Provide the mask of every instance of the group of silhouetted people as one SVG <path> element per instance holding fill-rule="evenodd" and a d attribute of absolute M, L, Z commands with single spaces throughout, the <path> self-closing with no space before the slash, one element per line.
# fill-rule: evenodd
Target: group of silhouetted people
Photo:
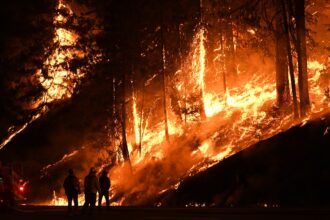
<path fill-rule="evenodd" d="M 95 168 L 91 168 L 89 174 L 85 177 L 84 182 L 84 188 L 85 202 L 82 209 L 82 213 L 85 213 L 89 206 L 91 213 L 95 206 L 97 193 L 99 194 L 98 202 L 98 206 L 101 207 L 102 205 L 102 200 L 104 196 L 105 198 L 107 208 L 110 206 L 109 194 L 109 190 L 111 185 L 109 177 L 107 175 L 107 171 L 103 170 L 99 178 L 97 177 Z M 78 208 L 78 196 L 81 192 L 79 181 L 75 175 L 72 169 L 69 168 L 68 175 L 65 179 L 63 184 L 68 203 L 68 209 L 71 214 L 72 212 L 72 201 L 74 202 L 75 212 Z"/>

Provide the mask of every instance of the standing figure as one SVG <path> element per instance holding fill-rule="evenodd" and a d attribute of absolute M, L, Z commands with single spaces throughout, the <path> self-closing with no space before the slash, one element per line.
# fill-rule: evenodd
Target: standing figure
<path fill-rule="evenodd" d="M 72 201 L 74 202 L 74 206 L 76 211 L 78 207 L 78 195 L 80 192 L 80 186 L 78 178 L 74 175 L 73 169 L 69 169 L 68 172 L 68 176 L 65 178 L 63 186 L 67 197 L 68 205 L 68 211 L 71 212 L 72 212 Z"/>
<path fill-rule="evenodd" d="M 107 175 L 107 171 L 105 170 L 103 170 L 101 176 L 99 178 L 100 189 L 98 202 L 98 206 L 101 207 L 102 205 L 102 199 L 104 195 L 106 202 L 106 206 L 108 207 L 110 206 L 109 195 L 109 189 L 111 184 L 110 181 L 109 177 Z"/>
<path fill-rule="evenodd" d="M 84 184 L 85 201 L 82 212 L 83 211 L 84 213 L 89 206 L 90 208 L 90 213 L 94 209 L 96 201 L 96 193 L 100 191 L 100 189 L 98 179 L 96 175 L 96 171 L 95 168 L 91 168 L 89 174 L 85 177 Z"/>

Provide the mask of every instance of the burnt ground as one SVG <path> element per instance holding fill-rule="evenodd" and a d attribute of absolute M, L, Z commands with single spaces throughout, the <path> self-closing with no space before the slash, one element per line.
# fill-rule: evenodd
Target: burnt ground
<path fill-rule="evenodd" d="M 319 116 L 307 122 L 295 126 L 266 140 L 260 142 L 220 162 L 214 166 L 194 176 L 186 178 L 180 185 L 178 189 L 164 194 L 160 200 L 164 206 L 183 206 L 187 204 L 205 204 L 206 206 L 227 207 L 259 207 L 263 206 L 274 207 L 330 207 L 330 113 Z"/>
<path fill-rule="evenodd" d="M 154 208 L 132 207 L 112 207 L 107 210 L 104 209 L 100 211 L 96 209 L 92 214 L 81 215 L 80 210 L 78 211 L 76 215 L 70 216 L 68 214 L 65 207 L 55 207 L 29 206 L 27 207 L 20 207 L 14 211 L 0 212 L 0 216 L 2 220 L 17 219 L 23 219 L 27 220 L 31 219 L 35 220 L 42 219 L 52 220 L 53 219 L 95 219 L 132 220 L 130 219 L 139 220 L 213 220 L 217 219 L 226 220 L 239 220 L 243 219 L 248 220 L 276 220 L 274 219 L 289 220 L 297 219 L 302 220 L 323 220 L 330 219 L 330 209 L 306 209 L 260 208 L 247 209 L 241 208 L 191 208 Z"/>

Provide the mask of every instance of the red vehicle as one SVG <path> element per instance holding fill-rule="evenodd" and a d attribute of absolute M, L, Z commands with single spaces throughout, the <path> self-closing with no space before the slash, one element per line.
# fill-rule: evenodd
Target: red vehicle
<path fill-rule="evenodd" d="M 18 169 L 16 165 L 3 166 L 2 167 L 0 163 L 0 204 L 3 205 L 15 205 L 24 202 L 26 199 L 26 187 L 28 182 L 23 180 L 22 176 L 21 175 L 21 169 Z"/>

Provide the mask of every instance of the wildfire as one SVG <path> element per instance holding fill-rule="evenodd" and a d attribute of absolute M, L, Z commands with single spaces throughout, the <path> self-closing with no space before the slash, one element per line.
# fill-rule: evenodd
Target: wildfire
<path fill-rule="evenodd" d="M 249 78 L 243 86 L 226 90 L 226 94 L 222 95 L 209 91 L 205 82 L 205 62 L 206 52 L 204 44 L 205 40 L 204 31 L 202 28 L 197 34 L 192 46 L 193 50 L 191 57 L 187 62 L 192 64 L 190 68 L 192 77 L 190 81 L 193 85 L 190 92 L 195 92 L 194 88 L 198 88 L 207 119 L 201 127 L 196 128 L 196 123 L 192 121 L 187 125 L 190 132 L 199 140 L 203 140 L 196 149 L 190 152 L 190 159 L 186 159 L 186 155 L 182 155 L 186 160 L 185 172 L 179 174 L 166 184 L 159 184 L 158 192 L 164 192 L 169 189 L 173 189 L 177 187 L 183 177 L 179 175 L 192 175 L 206 169 L 221 160 L 263 139 L 265 139 L 279 132 L 288 129 L 293 123 L 293 115 L 283 115 L 273 116 L 271 108 L 276 102 L 276 86 L 275 79 L 268 74 L 256 73 Z M 147 129 L 143 141 L 142 154 L 138 157 L 131 157 L 136 175 L 142 175 L 139 171 L 150 165 L 155 157 L 159 162 L 169 157 L 173 157 L 170 152 L 169 148 L 183 147 L 184 143 L 177 143 L 167 146 L 164 142 L 165 137 L 161 131 L 163 127 L 162 123 Z M 324 110 L 324 96 L 319 86 L 320 71 L 325 67 L 316 61 L 308 61 L 309 72 L 310 94 L 314 104 L 313 113 Z M 180 123 L 176 123 L 174 117 L 169 117 L 171 131 L 171 135 L 180 136 L 184 134 L 185 130 Z M 178 91 L 183 93 L 185 85 L 183 79 L 177 83 Z M 129 202 L 129 195 L 134 192 L 128 190 L 125 198 L 122 202 Z M 115 179 L 120 171 L 116 170 L 111 177 Z M 183 71 L 177 71 L 176 75 L 180 75 Z M 117 181 L 118 187 L 122 184 L 121 181 Z M 186 95 L 189 96 L 189 89 Z M 144 190 L 149 191 L 151 190 L 146 188 Z"/>
<path fill-rule="evenodd" d="M 142 139 L 141 130 L 141 119 L 138 113 L 138 104 L 136 94 L 133 94 L 132 101 L 133 126 L 135 143 L 141 143 L 141 150 L 139 154 L 130 149 L 131 163 L 134 175 L 127 171 L 127 167 L 121 164 L 114 167 L 109 174 L 112 181 L 113 192 L 122 195 L 115 204 L 138 204 L 143 198 L 177 188 L 184 177 L 200 172 L 229 156 L 261 140 L 287 129 L 293 125 L 293 115 L 286 115 L 276 114 L 274 108 L 276 101 L 276 84 L 272 74 L 265 74 L 258 72 L 248 76 L 243 85 L 233 88 L 228 88 L 224 94 L 219 94 L 209 89 L 205 81 L 206 67 L 205 31 L 202 27 L 197 33 L 194 39 L 191 52 L 186 59 L 184 69 L 176 72 L 177 78 L 184 74 L 190 76 L 188 82 L 180 79 L 176 85 L 182 100 L 197 96 L 201 99 L 201 103 L 186 103 L 187 109 L 199 104 L 204 108 L 206 118 L 202 122 L 194 120 L 188 120 L 185 126 L 169 110 L 169 132 L 175 141 L 170 144 L 166 143 L 163 122 L 156 124 L 146 121 Z M 310 96 L 312 101 L 312 113 L 323 111 L 330 107 L 329 101 L 320 85 L 324 65 L 315 60 L 308 62 Z M 136 193 L 142 193 L 138 200 Z M 132 150 L 132 144 L 129 145 Z"/>

